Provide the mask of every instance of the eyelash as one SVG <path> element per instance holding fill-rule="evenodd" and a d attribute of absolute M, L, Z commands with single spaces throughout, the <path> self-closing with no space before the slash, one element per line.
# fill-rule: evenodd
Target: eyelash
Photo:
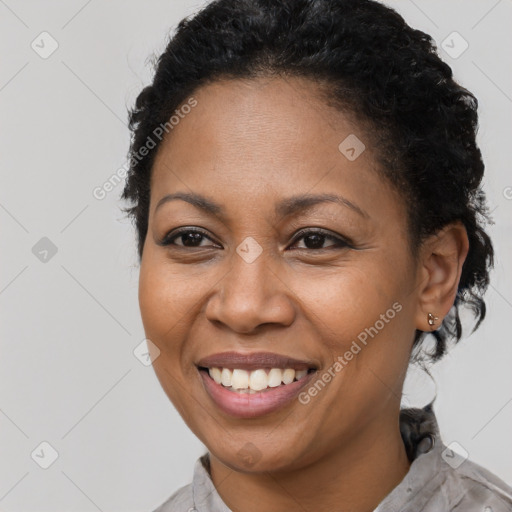
<path fill-rule="evenodd" d="M 314 234 L 322 235 L 326 240 L 330 240 L 336 242 L 336 244 L 332 246 L 316 249 L 301 248 L 298 250 L 319 251 L 336 248 L 352 247 L 351 243 L 338 236 L 333 235 L 329 232 L 320 228 L 316 229 L 304 229 L 298 232 L 294 238 L 292 244 L 296 243 L 303 238 L 309 235 Z M 170 238 L 168 233 L 160 242 L 160 245 L 165 246 L 172 246 L 187 249 L 185 246 L 174 244 L 173 241 L 183 235 L 189 233 L 198 233 L 209 240 L 215 243 L 207 234 L 206 232 L 198 228 L 184 228 L 174 233 Z M 197 247 L 189 247 L 188 249 L 199 249 L 203 247 L 199 246 Z"/>

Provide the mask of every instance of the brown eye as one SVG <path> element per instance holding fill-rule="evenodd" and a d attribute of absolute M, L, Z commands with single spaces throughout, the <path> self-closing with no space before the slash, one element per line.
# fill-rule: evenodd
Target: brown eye
<path fill-rule="evenodd" d="M 174 246 L 188 248 L 195 248 L 206 247 L 209 245 L 200 245 L 206 239 L 214 242 L 204 231 L 197 229 L 186 228 L 173 233 L 172 232 L 167 235 L 160 241 L 160 245 L 165 246 L 173 245 Z M 176 243 L 177 240 L 181 243 Z"/>
<path fill-rule="evenodd" d="M 341 238 L 323 230 L 302 230 L 294 240 L 294 245 L 299 240 L 303 239 L 305 247 L 299 247 L 299 249 L 319 250 L 333 248 L 349 247 L 351 245 Z M 326 247 L 322 247 L 327 239 L 335 243 Z"/>

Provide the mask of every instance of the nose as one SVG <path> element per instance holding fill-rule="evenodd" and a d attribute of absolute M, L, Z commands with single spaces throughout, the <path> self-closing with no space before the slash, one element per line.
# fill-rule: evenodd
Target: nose
<path fill-rule="evenodd" d="M 218 284 L 217 290 L 210 297 L 205 310 L 206 317 L 213 323 L 220 323 L 238 333 L 248 334 L 257 330 L 266 324 L 273 324 L 281 326 L 288 326 L 293 323 L 296 312 L 291 288 L 286 283 L 282 272 L 275 268 L 271 268 L 270 263 L 263 253 L 254 262 L 248 263 L 235 253 L 231 269 Z"/>

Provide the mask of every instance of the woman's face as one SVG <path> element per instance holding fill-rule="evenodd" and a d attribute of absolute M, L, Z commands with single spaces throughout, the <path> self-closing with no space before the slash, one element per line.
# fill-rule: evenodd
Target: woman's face
<path fill-rule="evenodd" d="M 388 423 L 396 427 L 402 385 L 415 328 L 417 273 L 407 245 L 404 201 L 378 174 L 370 141 L 357 124 L 319 100 L 314 83 L 295 78 L 219 82 L 202 87 L 193 95 L 198 104 L 185 114 L 160 146 L 152 173 L 149 224 L 140 270 L 139 299 L 145 334 L 161 350 L 153 365 L 161 385 L 191 430 L 225 465 L 243 472 L 299 468 L 364 436 L 369 439 Z M 204 365 L 236 370 L 235 386 L 243 386 L 246 375 L 254 387 L 269 385 L 269 368 L 309 369 L 309 373 L 294 383 L 275 385 L 280 372 L 272 370 L 273 387 L 251 393 L 230 390 L 214 381 L 198 364 L 213 354 L 219 356 Z M 182 199 L 159 201 L 169 194 L 199 195 L 217 206 L 209 210 Z M 327 195 L 341 199 L 295 202 L 296 197 Z M 175 236 L 178 228 L 202 231 Z M 279 357 L 297 360 L 284 363 Z M 160 245 L 165 236 L 170 245 Z"/>

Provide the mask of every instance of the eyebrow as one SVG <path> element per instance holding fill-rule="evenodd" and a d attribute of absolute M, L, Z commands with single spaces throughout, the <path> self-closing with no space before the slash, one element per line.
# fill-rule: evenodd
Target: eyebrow
<path fill-rule="evenodd" d="M 293 196 L 280 201 L 275 208 L 275 213 L 280 217 L 286 217 L 301 211 L 310 209 L 319 203 L 330 202 L 335 203 L 350 208 L 364 218 L 369 218 L 369 215 L 357 205 L 340 195 L 330 194 L 305 194 Z M 226 213 L 222 206 L 207 198 L 197 193 L 179 192 L 166 195 L 159 200 L 155 208 L 155 213 L 165 203 L 175 200 L 182 200 L 189 203 L 211 215 L 221 218 L 226 218 Z"/>
<path fill-rule="evenodd" d="M 299 211 L 310 209 L 316 205 L 321 203 L 330 202 L 335 203 L 350 208 L 364 218 L 369 218 L 368 214 L 358 206 L 341 195 L 326 194 L 304 194 L 290 197 L 283 200 L 276 205 L 275 211 L 278 216 L 285 217 L 292 215 Z"/>

